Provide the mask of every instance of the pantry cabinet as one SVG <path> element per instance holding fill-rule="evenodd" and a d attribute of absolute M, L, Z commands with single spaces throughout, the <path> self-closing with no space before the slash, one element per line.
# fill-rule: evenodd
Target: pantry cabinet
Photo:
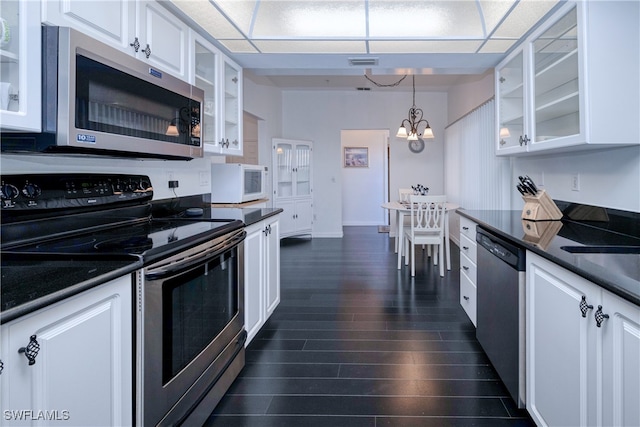
<path fill-rule="evenodd" d="M 191 29 L 191 65 L 190 82 L 205 91 L 205 100 L 203 108 L 202 136 L 204 143 L 204 148 L 206 153 L 236 156 L 242 156 L 243 152 L 242 119 L 242 69 L 236 64 L 230 60 L 208 41 Z"/>
<path fill-rule="evenodd" d="M 0 9 L 3 22 L 3 32 L 0 36 L 0 127 L 1 131 L 41 131 L 41 85 L 32 83 L 41 81 L 41 43 L 39 14 L 40 6 L 38 2 L 15 0 L 3 0 Z"/>
<path fill-rule="evenodd" d="M 49 425 L 54 421 L 88 426 L 109 425 L 132 425 L 133 356 L 132 341 L 132 276 L 127 275 L 10 322 L 1 327 L 2 360 L 3 368 L 0 375 L 1 401 L 3 412 L 3 425 L 31 425 L 35 416 Z"/>
<path fill-rule="evenodd" d="M 292 140 L 273 138 L 273 175 L 274 207 L 283 208 L 281 224 L 282 224 L 281 237 L 306 234 L 311 234 L 312 230 L 313 214 L 312 163 L 313 149 L 311 141 Z"/>
<path fill-rule="evenodd" d="M 125 51 L 159 69 L 184 80 L 188 78 L 189 27 L 155 0 L 99 0 L 89 2 L 85 0 L 42 0 L 42 22 L 49 25 L 67 26 L 75 29 L 118 49 Z"/>
<path fill-rule="evenodd" d="M 279 214 L 251 225 L 246 228 L 247 235 L 244 242 L 245 264 L 245 296 L 244 300 L 245 326 L 248 335 L 246 344 L 247 346 L 274 311 L 280 301 L 280 231 Z"/>
<path fill-rule="evenodd" d="M 593 2 L 568 2 L 529 36 L 521 45 L 495 68 L 497 155 L 518 155 L 609 147 L 639 144 L 640 136 L 637 119 L 640 114 L 640 99 L 629 94 L 640 92 L 640 85 L 637 76 L 640 71 L 637 54 L 640 49 L 640 31 L 637 24 L 640 8 L 639 2 Z M 614 71 L 610 65 L 617 64 Z"/>
<path fill-rule="evenodd" d="M 527 378 L 527 408 L 535 423 L 542 426 L 569 425 L 601 425 L 634 426 L 640 425 L 640 412 L 637 401 L 640 391 L 640 307 L 633 305 L 579 276 L 531 252 L 527 252 L 526 336 Z"/>

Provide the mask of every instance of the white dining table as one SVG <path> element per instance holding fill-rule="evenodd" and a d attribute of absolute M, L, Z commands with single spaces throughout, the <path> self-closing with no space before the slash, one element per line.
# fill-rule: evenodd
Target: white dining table
<path fill-rule="evenodd" d="M 403 234 L 404 219 L 406 215 L 410 215 L 410 207 L 397 201 L 393 201 L 382 204 L 381 207 L 396 212 L 397 231 L 395 238 L 395 252 L 398 253 L 398 269 L 401 269 L 401 262 L 402 252 L 399 248 Z M 451 270 L 450 240 L 449 239 L 449 211 L 457 209 L 459 206 L 455 204 L 447 202 L 445 206 L 444 233 L 444 237 L 446 264 L 447 270 Z"/>

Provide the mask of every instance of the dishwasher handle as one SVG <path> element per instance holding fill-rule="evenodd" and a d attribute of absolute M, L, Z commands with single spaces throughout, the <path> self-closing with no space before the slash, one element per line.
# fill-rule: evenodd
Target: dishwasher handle
<path fill-rule="evenodd" d="M 476 238 L 478 245 L 484 248 L 489 252 L 518 271 L 525 271 L 525 250 L 521 247 L 517 246 L 511 242 L 504 239 L 484 229 L 477 227 Z"/>

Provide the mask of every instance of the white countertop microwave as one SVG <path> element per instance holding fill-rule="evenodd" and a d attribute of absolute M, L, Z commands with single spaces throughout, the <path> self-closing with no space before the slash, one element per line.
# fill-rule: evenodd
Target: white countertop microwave
<path fill-rule="evenodd" d="M 233 163 L 225 164 L 219 164 L 215 163 L 211 165 L 211 203 L 242 203 L 255 200 L 266 198 L 266 166 Z"/>

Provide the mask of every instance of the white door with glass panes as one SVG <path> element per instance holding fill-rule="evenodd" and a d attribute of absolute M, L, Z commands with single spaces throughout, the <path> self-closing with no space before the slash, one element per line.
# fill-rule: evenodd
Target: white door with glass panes
<path fill-rule="evenodd" d="M 3 21 L 4 31 L 0 36 L 0 130 L 41 132 L 41 26 L 39 18 L 40 6 L 37 1 L 2 0 L 0 10 Z"/>
<path fill-rule="evenodd" d="M 284 209 L 281 218 L 281 228 L 280 233 L 281 237 L 303 234 L 311 234 L 313 217 L 312 211 L 313 201 L 312 176 L 312 158 L 313 152 L 312 141 L 293 140 L 273 138 L 273 176 L 274 206 Z"/>

